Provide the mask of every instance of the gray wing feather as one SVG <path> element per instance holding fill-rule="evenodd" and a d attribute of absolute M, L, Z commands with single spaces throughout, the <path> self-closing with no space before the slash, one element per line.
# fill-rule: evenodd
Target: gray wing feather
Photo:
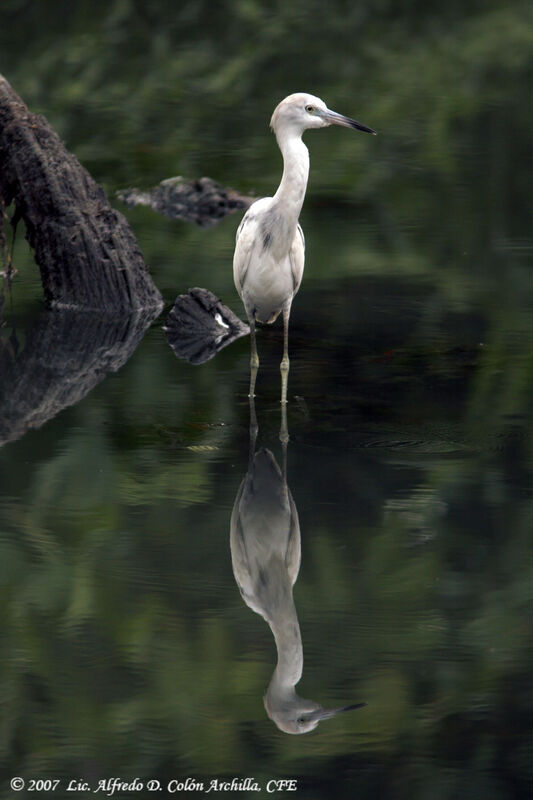
<path fill-rule="evenodd" d="M 233 262 L 234 281 L 238 292 L 242 296 L 242 289 L 252 256 L 259 240 L 258 233 L 258 215 L 268 204 L 272 198 L 261 198 L 250 207 L 244 216 L 237 230 L 236 237 L 236 244 Z"/>
<path fill-rule="evenodd" d="M 298 513 L 289 489 L 288 496 L 291 514 L 290 517 L 290 528 L 288 537 L 287 548 L 285 559 L 286 566 L 291 585 L 295 583 L 300 568 L 301 552 L 301 542 L 299 520 Z"/>
<path fill-rule="evenodd" d="M 298 290 L 302 281 L 305 259 L 305 238 L 301 226 L 298 224 L 296 232 L 289 255 L 295 295 Z"/>

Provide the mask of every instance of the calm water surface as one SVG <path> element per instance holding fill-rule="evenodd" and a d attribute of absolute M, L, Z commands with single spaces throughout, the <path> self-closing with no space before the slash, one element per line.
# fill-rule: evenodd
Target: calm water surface
<path fill-rule="evenodd" d="M 255 499 L 243 514 L 240 547 L 259 518 L 279 546 L 280 521 L 298 515 L 301 552 L 270 573 L 268 542 L 258 568 L 266 593 L 243 600 L 232 569 L 231 517 L 244 478 L 251 475 L 248 388 L 249 340 L 241 339 L 198 368 L 177 360 L 164 339 L 163 319 L 117 322 L 71 318 L 41 311 L 30 259 L 13 289 L 14 306 L 5 305 L 1 343 L 2 399 L 0 514 L 2 637 L 1 687 L 5 793 L 11 776 L 61 778 L 61 793 L 72 778 L 95 784 L 102 778 L 210 781 L 253 778 L 264 788 L 270 779 L 297 778 L 299 798 L 451 797 L 529 797 L 533 775 L 533 645 L 532 342 L 531 238 L 528 229 L 515 239 L 499 238 L 490 252 L 465 248 L 472 219 L 423 226 L 415 213 L 392 222 L 362 208 L 309 201 L 303 219 L 308 241 L 306 276 L 292 310 L 286 479 L 294 505 L 284 493 L 279 390 L 282 326 L 260 330 L 256 453 L 270 452 L 267 488 L 255 474 Z M 168 305 L 191 285 L 206 286 L 241 314 L 230 274 L 236 217 L 203 232 L 135 209 L 130 219 Z M 273 634 L 262 613 L 278 631 L 284 621 L 302 636 L 283 652 L 286 705 L 301 671 L 297 694 L 327 708 L 365 702 L 367 707 L 324 720 L 308 735 L 289 736 L 269 717 L 264 701 L 278 659 Z M 415 252 L 405 243 L 413 230 L 422 244 Z"/>
<path fill-rule="evenodd" d="M 530 363 L 521 344 L 520 319 L 501 329 L 507 343 L 504 360 L 499 343 L 486 341 L 487 319 L 482 306 L 459 311 L 446 305 L 428 278 L 390 276 L 304 282 L 292 318 L 287 480 L 299 518 L 302 563 L 294 587 L 294 613 L 300 626 L 304 661 L 297 693 L 326 707 L 366 701 L 368 707 L 324 721 L 308 736 L 287 736 L 268 718 L 263 702 L 277 659 L 269 625 L 242 602 L 232 569 L 229 525 L 235 498 L 249 465 L 248 339 L 238 341 L 206 365 L 194 368 L 175 359 L 156 320 L 121 369 L 104 377 L 106 358 L 90 340 L 112 343 L 117 331 L 102 320 L 75 351 L 59 370 L 49 349 L 44 366 L 38 350 L 57 320 L 27 315 L 15 327 L 21 343 L 18 355 L 4 332 L 3 351 L 5 403 L 10 421 L 18 416 L 9 396 L 22 380 L 20 436 L 2 446 L 1 529 L 4 622 L 2 675 L 6 733 L 12 743 L 11 770 L 23 776 L 158 778 L 254 777 L 264 786 L 270 778 L 296 778 L 304 797 L 423 793 L 432 785 L 473 797 L 530 772 L 528 705 L 531 701 L 531 456 L 528 405 L 506 406 L 500 394 L 511 375 L 526 393 Z M 262 358 L 256 406 L 259 428 L 257 449 L 268 448 L 281 468 L 279 387 L 280 328 L 262 329 L 259 341 Z M 103 378 L 76 403 L 55 415 L 70 390 L 69 369 L 82 386 L 85 368 Z M 28 405 L 41 403 L 43 426 L 23 432 Z M 267 521 L 278 512 L 267 501 L 262 510 Z M 63 330 L 50 346 L 66 347 Z M 45 329 L 32 338 L 32 325 Z"/>

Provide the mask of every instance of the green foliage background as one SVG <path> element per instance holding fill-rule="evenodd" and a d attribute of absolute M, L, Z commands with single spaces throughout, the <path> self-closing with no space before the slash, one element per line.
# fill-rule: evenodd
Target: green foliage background
<path fill-rule="evenodd" d="M 1 451 L 0 548 L 2 631 L 0 755 L 6 774 L 80 776 L 253 775 L 258 778 L 299 775 L 307 797 L 528 797 L 533 776 L 532 605 L 533 594 L 532 493 L 533 308 L 531 254 L 533 12 L 530 2 L 419 3 L 228 0 L 224 2 L 33 2 L 4 0 L 0 12 L 0 68 L 32 110 L 42 112 L 110 196 L 121 186 L 150 186 L 171 175 L 209 176 L 243 191 L 270 194 L 280 175 L 280 157 L 266 126 L 274 105 L 287 93 L 305 89 L 379 130 L 377 139 L 335 130 L 308 136 L 313 168 L 303 219 L 308 245 L 305 286 L 294 305 L 292 383 L 305 402 L 291 404 L 290 485 L 302 519 L 303 566 L 295 591 L 307 659 L 301 693 L 325 703 L 365 699 L 370 707 L 305 737 L 283 737 L 265 717 L 261 701 L 275 657 L 268 627 L 242 604 L 231 575 L 228 516 L 247 461 L 247 341 L 241 341 L 195 372 L 176 361 L 154 329 L 126 367 L 73 409 Z M 128 213 L 154 277 L 169 302 L 190 285 L 207 286 L 237 309 L 230 268 L 236 217 L 207 232 L 136 210 Z M 263 337 L 265 371 L 260 421 L 266 442 L 276 441 L 278 332 Z M 15 327 L 20 332 L 40 293 L 31 256 L 18 237 Z"/>

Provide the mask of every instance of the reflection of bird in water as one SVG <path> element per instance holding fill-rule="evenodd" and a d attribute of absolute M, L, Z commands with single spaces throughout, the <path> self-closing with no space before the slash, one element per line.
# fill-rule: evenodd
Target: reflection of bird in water
<path fill-rule="evenodd" d="M 309 170 L 309 154 L 301 138 L 304 130 L 339 125 L 373 133 L 372 129 L 356 121 L 329 110 L 322 100 L 310 94 L 296 93 L 285 98 L 276 108 L 272 116 L 271 125 L 283 156 L 284 166 L 282 180 L 274 196 L 260 199 L 251 205 L 238 228 L 233 266 L 235 285 L 245 307 L 251 329 L 251 367 L 250 396 L 254 394 L 256 374 L 259 364 L 255 335 L 255 322 L 272 323 L 283 311 L 284 333 L 284 351 L 280 367 L 282 375 L 282 403 L 286 402 L 289 363 L 288 352 L 288 326 L 292 300 L 301 283 L 304 266 L 304 236 L 298 220 L 305 195 Z"/>
<path fill-rule="evenodd" d="M 326 710 L 316 702 L 299 697 L 294 690 L 302 675 L 303 657 L 301 634 L 292 592 L 299 570 L 301 553 L 299 520 L 297 510 L 286 480 L 286 452 L 288 436 L 282 436 L 283 466 L 281 471 L 271 451 L 263 448 L 255 452 L 257 429 L 254 405 L 251 397 L 251 434 L 250 459 L 247 473 L 239 488 L 232 512 L 230 539 L 232 562 L 235 578 L 245 603 L 267 621 L 272 631 L 276 644 L 278 660 L 264 699 L 265 707 L 269 716 L 281 730 L 287 733 L 300 734 L 313 730 L 321 720 L 329 718 L 339 713 L 362 707 L 364 703 Z M 286 429 L 285 406 L 282 406 L 282 434 Z"/>

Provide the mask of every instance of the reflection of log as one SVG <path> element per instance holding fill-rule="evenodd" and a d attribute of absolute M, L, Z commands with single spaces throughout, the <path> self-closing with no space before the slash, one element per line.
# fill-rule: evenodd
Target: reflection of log
<path fill-rule="evenodd" d="M 44 117 L 32 114 L 4 78 L 0 75 L 0 205 L 15 205 L 15 219 L 21 217 L 25 222 L 27 239 L 34 250 L 47 300 L 60 307 L 91 309 L 108 312 L 125 311 L 160 307 L 162 303 L 160 294 L 150 278 L 135 238 L 125 218 L 109 206 L 105 193 L 95 182 L 74 156 L 69 153 Z"/>
<path fill-rule="evenodd" d="M 210 291 L 200 288 L 193 288 L 186 294 L 178 296 L 169 314 L 164 328 L 167 340 L 177 357 L 196 365 L 206 362 L 218 352 L 236 339 L 249 334 L 249 326 L 242 321 Z"/>
<path fill-rule="evenodd" d="M 24 350 L 18 355 L 11 340 L 0 339 L 0 445 L 19 438 L 29 429 L 38 428 L 65 408 L 78 402 L 110 372 L 115 372 L 129 359 L 157 312 L 139 312 L 135 315 L 106 318 L 69 311 L 52 309 L 43 311 L 27 335 Z"/>

